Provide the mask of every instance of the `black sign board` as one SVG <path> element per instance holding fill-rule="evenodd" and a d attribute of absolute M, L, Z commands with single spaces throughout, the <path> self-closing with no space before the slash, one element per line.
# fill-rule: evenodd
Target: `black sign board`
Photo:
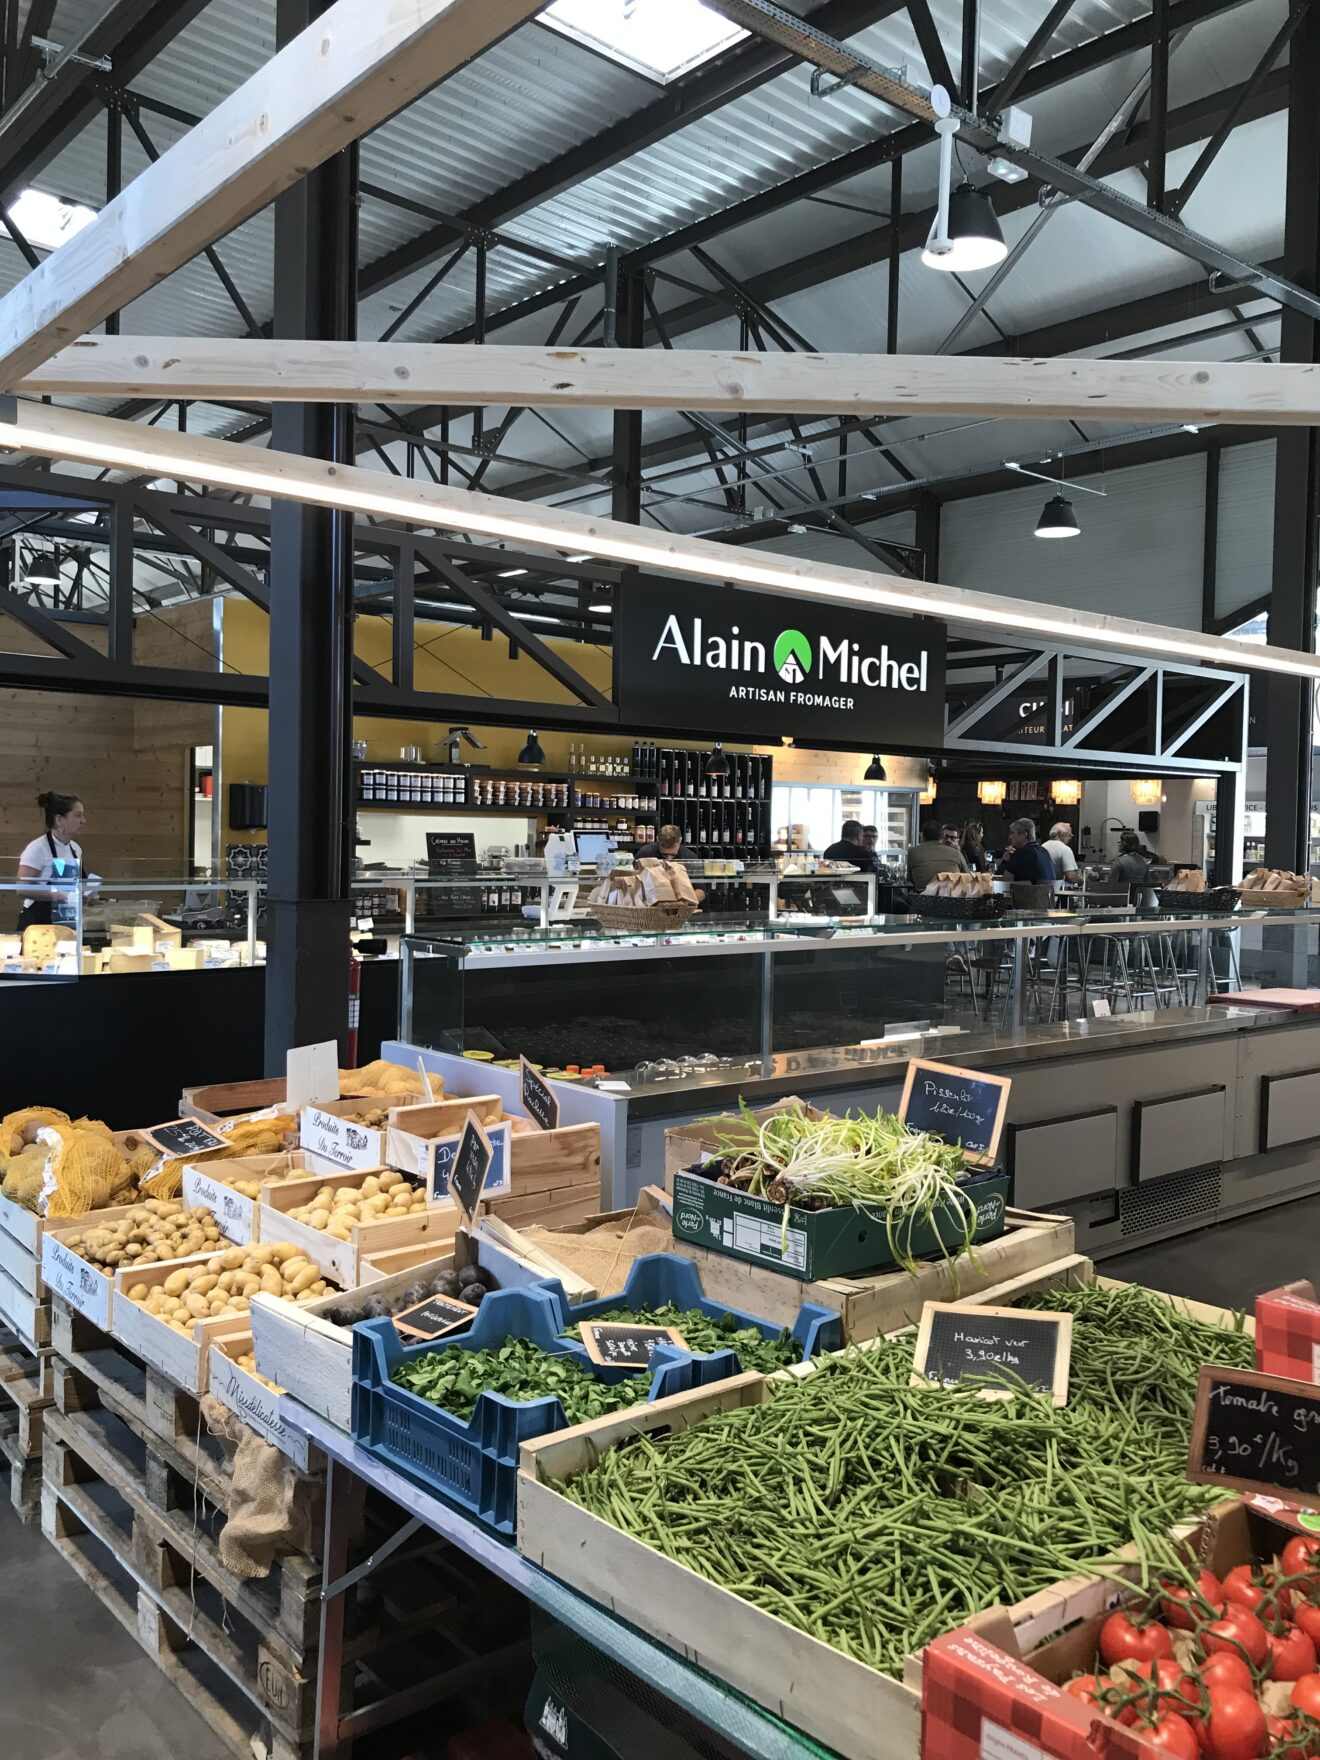
<path fill-rule="evenodd" d="M 428 862 L 445 864 L 461 862 L 476 863 L 475 833 L 450 833 L 429 831 L 425 834 Z"/>
<path fill-rule="evenodd" d="M 603 1366 L 625 1369 L 648 1370 L 657 1347 L 672 1344 L 686 1350 L 686 1340 L 677 1328 L 615 1322 L 588 1321 L 581 1324 L 581 1338 L 589 1357 Z"/>
<path fill-rule="evenodd" d="M 472 1319 L 478 1310 L 471 1305 L 442 1295 L 433 1295 L 422 1302 L 394 1316 L 395 1326 L 400 1332 L 419 1339 L 432 1339 L 457 1329 Z"/>
<path fill-rule="evenodd" d="M 228 1146 L 225 1141 L 197 1119 L 182 1118 L 175 1121 L 156 1126 L 141 1133 L 168 1157 L 177 1158 L 205 1155 Z"/>
<path fill-rule="evenodd" d="M 1001 1377 L 1008 1392 L 1022 1384 L 1051 1395 L 1055 1404 L 1066 1404 L 1071 1350 L 1072 1316 L 1065 1313 L 1026 1312 L 1011 1308 L 926 1303 L 923 1309 L 914 1359 L 915 1381 L 948 1386 L 969 1379 Z"/>
<path fill-rule="evenodd" d="M 1320 1505 L 1320 1386 L 1252 1371 L 1206 1365 L 1200 1370 L 1188 1465 L 1189 1480 L 1250 1491 L 1276 1493 L 1296 1502 Z"/>
<path fill-rule="evenodd" d="M 916 1059 L 910 1061 L 898 1115 L 913 1130 L 930 1132 L 962 1147 L 966 1161 L 974 1165 L 992 1165 L 996 1159 L 1012 1079 Z"/>
<path fill-rule="evenodd" d="M 549 1084 L 523 1055 L 520 1059 L 521 1085 L 521 1101 L 528 1115 L 542 1130 L 558 1129 L 560 1112 L 559 1100 Z"/>
<path fill-rule="evenodd" d="M 614 630 L 618 700 L 623 721 L 632 726 L 760 737 L 768 735 L 846 741 L 850 746 L 889 750 L 940 746 L 943 740 L 946 626 L 938 620 L 907 618 L 809 599 L 754 592 L 715 583 L 643 576 L 625 586 Z"/>
<path fill-rule="evenodd" d="M 449 1175 L 449 1191 L 470 1227 L 474 1221 L 482 1191 L 493 1156 L 492 1144 L 476 1115 L 469 1111 Z"/>

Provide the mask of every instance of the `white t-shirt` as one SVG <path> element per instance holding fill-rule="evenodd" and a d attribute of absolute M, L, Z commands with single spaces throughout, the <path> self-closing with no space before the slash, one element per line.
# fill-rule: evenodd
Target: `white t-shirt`
<path fill-rule="evenodd" d="M 1055 866 L 1056 878 L 1061 878 L 1078 870 L 1076 858 L 1070 846 L 1061 840 L 1052 838 L 1044 842 L 1042 847 L 1049 855 Z"/>
<path fill-rule="evenodd" d="M 76 844 L 62 842 L 52 834 L 50 843 L 45 835 L 33 839 L 22 852 L 19 858 L 19 866 L 35 870 L 40 881 L 48 881 L 54 873 L 54 859 L 51 852 L 51 841 L 59 859 L 66 863 L 81 863 L 81 848 Z M 25 905 L 34 902 L 30 899 L 24 901 Z"/>

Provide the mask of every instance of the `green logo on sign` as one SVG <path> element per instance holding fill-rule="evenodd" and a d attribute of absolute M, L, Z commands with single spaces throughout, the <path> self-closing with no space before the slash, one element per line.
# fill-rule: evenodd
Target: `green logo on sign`
<path fill-rule="evenodd" d="M 808 638 L 799 630 L 792 629 L 781 632 L 774 645 L 773 658 L 775 670 L 784 682 L 799 683 L 808 675 L 812 665 L 812 650 Z"/>

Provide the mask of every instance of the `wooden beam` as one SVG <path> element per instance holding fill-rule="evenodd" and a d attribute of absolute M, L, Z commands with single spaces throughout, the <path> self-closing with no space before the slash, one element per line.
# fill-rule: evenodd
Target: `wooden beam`
<path fill-rule="evenodd" d="M 336 508 L 411 525 L 503 540 L 552 552 L 580 553 L 656 572 L 732 583 L 806 600 L 922 615 L 1034 637 L 1121 651 L 1145 660 L 1165 658 L 1314 678 L 1320 677 L 1320 654 L 1256 644 L 1065 606 L 1050 605 L 883 573 L 802 560 L 752 548 L 737 550 L 713 541 L 435 483 L 182 433 L 50 405 L 0 398 L 0 447 L 155 477 L 159 476 Z"/>
<path fill-rule="evenodd" d="M 1309 425 L 1320 422 L 1320 366 L 1249 362 L 1074 359 L 548 348 L 514 346 L 86 336 L 23 380 L 24 395 L 98 395 L 249 402 L 341 402 L 762 412 L 780 414 L 950 415 L 1266 425 Z"/>
<path fill-rule="evenodd" d="M 339 0 L 137 178 L 83 230 L 49 256 L 0 302 L 0 387 L 13 386 L 54 352 L 123 307 L 267 204 L 283 189 L 403 107 L 536 12 L 544 0 Z"/>

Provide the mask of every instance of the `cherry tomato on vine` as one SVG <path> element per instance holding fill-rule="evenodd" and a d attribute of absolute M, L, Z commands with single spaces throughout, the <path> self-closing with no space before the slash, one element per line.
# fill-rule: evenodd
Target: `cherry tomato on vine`
<path fill-rule="evenodd" d="M 1237 1687 L 1214 1686 L 1209 1690 L 1209 1710 L 1202 1726 L 1201 1741 L 1207 1760 L 1258 1760 L 1267 1745 L 1267 1727 L 1264 1712 L 1254 1694 Z"/>
<path fill-rule="evenodd" d="M 1320 1644 L 1320 1606 L 1309 1600 L 1298 1597 L 1295 1601 L 1293 1616 L 1294 1623 L 1317 1643 Z"/>
<path fill-rule="evenodd" d="M 1224 1615 L 1204 1626 L 1200 1634 L 1201 1645 L 1208 1654 L 1218 1650 L 1227 1650 L 1240 1655 L 1254 1668 L 1262 1667 L 1268 1654 L 1268 1634 L 1264 1625 L 1251 1611 L 1237 1603 L 1230 1603 Z"/>
<path fill-rule="evenodd" d="M 1294 1720 L 1267 1714 L 1266 1723 L 1271 1755 L 1277 1760 L 1308 1760 L 1308 1756 L 1312 1751 L 1305 1736 L 1301 1734 Z"/>
<path fill-rule="evenodd" d="M 1139 1725 L 1140 1733 L 1146 1743 L 1157 1751 L 1172 1756 L 1177 1760 L 1201 1760 L 1201 1749 L 1192 1725 L 1176 1712 L 1159 1713 L 1152 1723 Z"/>
<path fill-rule="evenodd" d="M 1216 1685 L 1237 1687 L 1249 1692 L 1255 1692 L 1255 1682 L 1250 1668 L 1240 1654 L 1232 1650 L 1220 1650 L 1211 1654 L 1195 1667 L 1195 1678 L 1208 1688 Z"/>
<path fill-rule="evenodd" d="M 1320 1586 L 1320 1540 L 1299 1534 L 1294 1536 L 1285 1544 L 1281 1556 L 1282 1573 L 1286 1576 L 1298 1575 L 1309 1572 Z"/>
<path fill-rule="evenodd" d="M 1109 1683 L 1107 1677 L 1089 1674 L 1076 1677 L 1064 1684 L 1063 1691 L 1085 1703 L 1090 1703 L 1102 1707 L 1099 1695 Z"/>
<path fill-rule="evenodd" d="M 1313 1718 L 1320 1719 L 1320 1673 L 1312 1673 L 1303 1676 L 1293 1683 L 1291 1698 L 1292 1705 L 1298 1710 Z"/>
<path fill-rule="evenodd" d="M 1110 1667 L 1121 1661 L 1145 1661 L 1172 1656 L 1172 1642 L 1168 1629 L 1155 1621 L 1138 1622 L 1122 1609 L 1108 1615 L 1099 1633 L 1099 1648 L 1101 1656 Z"/>
<path fill-rule="evenodd" d="M 1293 1682 L 1316 1671 L 1317 1661 L 1316 1647 L 1311 1637 L 1299 1625 L 1286 1626 L 1281 1633 L 1267 1632 L 1269 1650 L 1267 1669 L 1269 1678 L 1279 1681 Z"/>
<path fill-rule="evenodd" d="M 1232 1568 L 1223 1579 L 1224 1595 L 1229 1602 L 1241 1605 L 1259 1615 L 1263 1606 L 1267 1613 L 1276 1610 L 1286 1618 L 1291 1608 L 1291 1595 L 1287 1589 L 1276 1591 L 1278 1576 L 1271 1568 L 1242 1564 Z"/>
<path fill-rule="evenodd" d="M 1216 1613 L 1223 1612 L 1225 1604 L 1223 1585 L 1211 1571 L 1204 1569 L 1197 1572 L 1195 1586 L 1167 1582 L 1162 1585 L 1161 1609 L 1164 1617 L 1170 1625 L 1183 1630 L 1194 1630 L 1202 1618 L 1211 1617 L 1200 1604 L 1202 1600 Z"/>

